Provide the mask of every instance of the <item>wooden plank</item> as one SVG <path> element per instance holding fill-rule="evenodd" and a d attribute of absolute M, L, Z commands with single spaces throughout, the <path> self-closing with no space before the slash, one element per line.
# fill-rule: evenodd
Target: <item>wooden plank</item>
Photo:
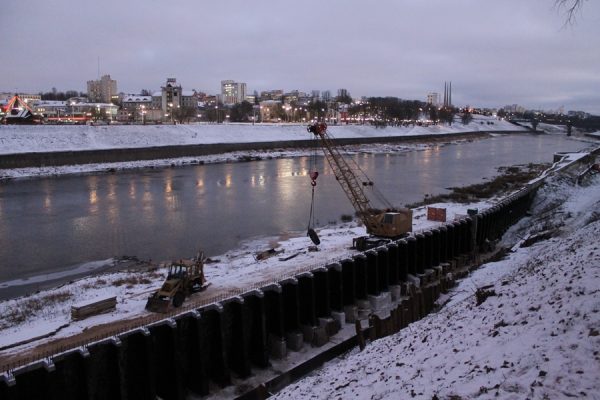
<path fill-rule="evenodd" d="M 71 316 L 73 320 L 81 320 L 93 315 L 96 315 L 116 309 L 116 295 L 115 297 L 107 298 L 101 300 L 86 304 L 82 305 L 75 305 L 71 307 Z"/>

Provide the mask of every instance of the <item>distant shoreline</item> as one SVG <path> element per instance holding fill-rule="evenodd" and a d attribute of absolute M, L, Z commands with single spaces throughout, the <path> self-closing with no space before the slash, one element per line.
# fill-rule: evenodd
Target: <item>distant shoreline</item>
<path fill-rule="evenodd" d="M 112 163 L 203 156 L 245 151 L 270 151 L 280 149 L 304 149 L 313 147 L 315 144 L 313 140 L 293 140 L 287 141 L 250 142 L 242 143 L 213 143 L 189 145 L 152 146 L 146 147 L 63 151 L 8 154 L 0 155 L 0 169 L 55 167 L 70 165 L 77 165 L 101 163 Z M 338 145 L 354 145 L 392 143 L 422 143 L 487 137 L 491 133 L 524 133 L 520 131 L 496 131 L 488 132 L 479 131 L 471 132 L 394 136 L 348 138 L 334 139 Z"/>

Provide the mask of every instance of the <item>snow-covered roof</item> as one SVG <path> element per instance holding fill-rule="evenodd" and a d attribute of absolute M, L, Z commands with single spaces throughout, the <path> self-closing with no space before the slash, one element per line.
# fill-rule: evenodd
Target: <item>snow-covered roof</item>
<path fill-rule="evenodd" d="M 34 104 L 37 106 L 64 106 L 66 105 L 66 101 L 46 100 L 40 100 L 42 101 L 38 101 Z"/>
<path fill-rule="evenodd" d="M 123 98 L 123 102 L 151 102 L 152 100 L 152 96 L 131 95 L 130 95 Z"/>

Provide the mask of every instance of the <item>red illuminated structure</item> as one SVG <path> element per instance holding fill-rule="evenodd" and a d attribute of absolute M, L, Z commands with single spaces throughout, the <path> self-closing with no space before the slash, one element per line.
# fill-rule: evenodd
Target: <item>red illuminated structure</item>
<path fill-rule="evenodd" d="M 38 124 L 42 122 L 41 117 L 35 115 L 32 109 L 19 96 L 15 94 L 8 102 L 2 111 L 6 113 L 2 120 L 2 123 L 7 124 Z"/>

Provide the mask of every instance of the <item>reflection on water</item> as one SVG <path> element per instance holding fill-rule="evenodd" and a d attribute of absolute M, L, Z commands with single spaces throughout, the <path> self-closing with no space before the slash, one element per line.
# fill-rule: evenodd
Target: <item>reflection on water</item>
<path fill-rule="evenodd" d="M 274 235 L 287 231 L 299 231 L 306 228 L 312 188 L 308 176 L 312 165 L 310 156 L 292 159 L 278 159 L 244 163 L 188 166 L 184 168 L 138 170 L 108 175 L 63 177 L 16 181 L 0 185 L 0 282 L 59 270 L 89 261 L 124 255 L 134 255 L 159 261 L 191 256 L 201 247 L 210 256 L 238 246 L 240 241 L 253 237 Z M 495 174 L 498 166 L 530 162 L 551 161 L 553 152 L 581 149 L 583 144 L 554 136 L 507 136 L 448 146 L 436 146 L 422 151 L 377 155 L 360 153 L 350 156 L 377 184 L 379 188 L 394 205 L 402 205 L 420 200 L 426 195 L 444 192 L 445 188 L 478 182 Z M 337 220 L 344 214 L 353 214 L 353 210 L 323 157 L 315 158 L 319 176 L 315 190 L 317 220 L 323 222 Z"/>
<path fill-rule="evenodd" d="M 43 207 L 44 211 L 48 214 L 52 214 L 52 199 L 51 186 L 49 181 L 44 181 L 43 184 L 44 196 Z M 0 218 L 1 216 L 1 207 L 0 209 Z"/>
<path fill-rule="evenodd" d="M 136 186 L 134 180 L 131 180 L 129 186 L 129 198 L 133 201 L 137 200 L 136 199 Z"/>

